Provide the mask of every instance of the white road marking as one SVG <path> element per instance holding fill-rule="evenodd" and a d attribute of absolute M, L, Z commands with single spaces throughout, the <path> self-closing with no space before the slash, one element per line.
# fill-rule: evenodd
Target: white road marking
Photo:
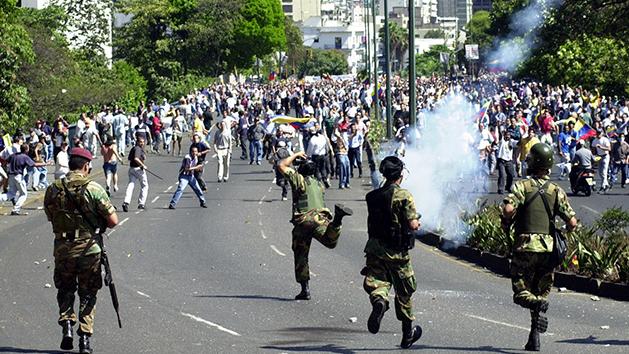
<path fill-rule="evenodd" d="M 124 219 L 118 224 L 118 226 L 122 226 L 125 222 L 129 220 L 129 217 L 128 217 Z"/>
<path fill-rule="evenodd" d="M 269 247 L 279 255 L 281 256 L 285 256 L 287 255 L 283 253 L 276 248 L 277 247 L 273 245 L 269 245 L 271 246 Z"/>
<path fill-rule="evenodd" d="M 525 327 L 511 324 L 486 318 L 479 316 L 478 316 L 471 314 L 463 314 L 467 317 L 468 317 L 484 321 L 491 323 L 500 325 L 525 331 L 530 331 L 530 328 Z M 555 334 L 553 333 L 548 332 L 543 334 L 543 335 L 552 336 Z"/>
<path fill-rule="evenodd" d="M 269 187 L 268 192 L 271 192 L 272 191 L 272 187 Z"/>
<path fill-rule="evenodd" d="M 151 202 L 151 203 L 155 203 L 160 197 L 161 196 L 156 196 Z"/>
<path fill-rule="evenodd" d="M 198 322 L 203 323 L 209 326 L 214 327 L 221 331 L 228 333 L 235 336 L 241 336 L 240 334 L 232 330 L 226 328 L 222 326 L 206 320 L 202 318 L 187 313 L 181 312 L 181 315 L 188 317 Z"/>
<path fill-rule="evenodd" d="M 309 272 L 312 277 L 317 277 L 317 274 L 314 273 L 310 271 Z"/>
<path fill-rule="evenodd" d="M 149 298 L 150 298 L 150 296 L 142 292 L 138 291 L 136 291 L 136 293 L 144 297 Z"/>
<path fill-rule="evenodd" d="M 594 209 L 584 205 L 581 207 L 589 211 L 598 215 L 600 215 L 602 214 L 598 211 Z"/>
<path fill-rule="evenodd" d="M 173 187 L 172 185 L 168 187 L 164 192 L 165 193 L 169 192 Z"/>
<path fill-rule="evenodd" d="M 261 197 L 258 203 L 260 206 L 266 197 L 266 195 L 263 195 L 262 198 Z"/>
<path fill-rule="evenodd" d="M 263 230 L 260 230 L 262 238 L 265 239 L 267 239 L 267 237 L 264 232 Z"/>
<path fill-rule="evenodd" d="M 260 209 L 258 209 L 257 212 L 261 217 L 263 215 Z"/>

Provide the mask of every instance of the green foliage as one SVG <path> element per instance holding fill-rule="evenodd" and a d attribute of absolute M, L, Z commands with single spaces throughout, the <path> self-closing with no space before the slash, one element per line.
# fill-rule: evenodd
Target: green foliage
<path fill-rule="evenodd" d="M 534 72 L 541 77 L 546 77 L 549 82 L 557 84 L 568 83 L 582 86 L 589 89 L 600 88 L 606 93 L 621 95 L 629 95 L 629 51 L 622 41 L 610 38 L 595 37 L 583 35 L 579 38 L 572 40 L 567 40 L 556 52 L 544 54 L 532 60 L 528 65 L 529 71 Z"/>
<path fill-rule="evenodd" d="M 234 27 L 234 37 L 238 39 L 233 44 L 232 50 L 229 54 L 229 66 L 233 68 L 244 68 L 253 66 L 253 58 L 263 56 L 286 47 L 285 22 L 285 18 L 280 2 L 276 0 L 243 0 L 243 4 L 240 8 Z"/>
<path fill-rule="evenodd" d="M 15 12 L 18 11 L 13 0 L 0 0 L 0 127 L 12 130 L 23 125 L 28 118 L 30 101 L 26 88 L 19 83 L 17 76 L 21 63 L 29 63 L 33 62 L 34 58 L 32 47 L 32 43 L 24 26 L 16 20 Z"/>
<path fill-rule="evenodd" d="M 620 207 L 615 207 L 607 210 L 603 213 L 599 220 L 595 221 L 595 227 L 603 232 L 608 235 L 622 235 L 627 236 L 627 229 L 629 226 L 629 213 Z"/>
<path fill-rule="evenodd" d="M 371 112 L 369 130 L 367 135 L 370 145 L 375 156 L 380 155 L 382 142 L 385 141 L 386 135 L 386 126 L 384 120 L 380 119 L 383 118 L 375 119 L 375 114 L 373 110 Z"/>
<path fill-rule="evenodd" d="M 492 3 L 492 10 L 490 14 L 491 22 L 491 27 L 489 30 L 490 35 L 507 37 L 511 31 L 510 26 L 512 14 L 524 8 L 530 4 L 531 0 L 494 0 Z"/>
<path fill-rule="evenodd" d="M 451 50 L 444 45 L 436 45 L 432 47 L 431 46 L 430 50 L 424 53 L 416 55 L 416 72 L 418 76 L 431 76 L 432 74 L 443 75 L 445 72 L 444 66 L 439 60 L 440 52 L 444 52 L 451 53 Z"/>
<path fill-rule="evenodd" d="M 467 223 L 473 229 L 467 242 L 471 246 L 492 253 L 505 256 L 510 254 L 514 243 L 514 236 L 512 230 L 508 235 L 502 230 L 500 217 L 501 211 L 500 206 L 496 204 L 487 206 L 483 206 L 478 213 L 465 217 Z"/>
<path fill-rule="evenodd" d="M 290 73 L 294 73 L 299 64 L 306 58 L 306 49 L 303 43 L 303 36 L 301 31 L 289 17 L 285 17 L 285 26 L 284 24 L 286 41 L 287 63 L 287 68 Z"/>
<path fill-rule="evenodd" d="M 389 22 L 389 31 L 390 45 L 391 53 L 395 59 L 395 61 L 392 65 L 392 71 L 400 71 L 402 67 L 402 61 L 404 57 L 405 52 L 408 48 L 408 33 L 407 29 L 400 26 L 394 22 Z M 385 27 L 381 27 L 379 31 L 379 37 L 383 42 L 385 37 L 384 31 Z"/>
<path fill-rule="evenodd" d="M 442 39 L 445 37 L 445 33 L 443 30 L 439 29 L 431 29 L 425 33 L 424 38 L 429 39 Z"/>
<path fill-rule="evenodd" d="M 493 42 L 494 37 L 489 32 L 491 25 L 490 13 L 486 11 L 476 11 L 473 15 L 470 21 L 467 25 L 467 29 L 466 44 L 479 44 L 479 51 L 483 53 L 487 52 L 490 48 Z"/>
<path fill-rule="evenodd" d="M 346 74 L 348 70 L 348 64 L 345 55 L 342 51 L 338 50 L 307 49 L 307 57 L 300 65 L 299 70 L 301 76 L 310 75 L 320 76 L 325 74 L 334 75 Z"/>

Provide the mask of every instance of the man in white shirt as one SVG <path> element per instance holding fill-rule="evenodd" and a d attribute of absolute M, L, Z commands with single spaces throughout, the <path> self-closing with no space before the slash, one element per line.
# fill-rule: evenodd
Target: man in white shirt
<path fill-rule="evenodd" d="M 497 155 L 498 179 L 497 183 L 498 191 L 497 189 L 498 194 L 503 194 L 503 191 L 511 192 L 514 175 L 513 156 L 513 149 L 516 145 L 518 141 L 511 140 L 511 136 L 509 131 L 505 131 L 501 140 L 498 145 Z M 505 180 L 505 174 L 506 176 L 506 185 L 504 184 Z"/>
<path fill-rule="evenodd" d="M 609 188 L 608 173 L 610 162 L 611 141 L 607 137 L 604 130 L 600 129 L 597 133 L 597 138 L 593 141 L 592 145 L 596 150 L 596 155 L 600 158 L 598 168 L 598 173 L 601 179 L 601 187 L 598 194 L 605 193 Z"/>
<path fill-rule="evenodd" d="M 309 129 L 309 133 L 311 134 L 306 153 L 315 164 L 316 165 L 315 178 L 325 184 L 326 188 L 329 188 L 329 183 L 327 180 L 327 172 L 325 166 L 326 155 L 328 148 L 328 144 L 327 137 L 321 133 L 318 123 Z"/>

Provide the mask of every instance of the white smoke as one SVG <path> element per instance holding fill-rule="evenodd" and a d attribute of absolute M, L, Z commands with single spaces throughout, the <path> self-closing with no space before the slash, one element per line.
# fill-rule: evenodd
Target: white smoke
<path fill-rule="evenodd" d="M 436 110 L 425 113 L 425 125 L 419 137 L 412 146 L 407 146 L 404 161 L 409 172 L 401 186 L 412 192 L 418 212 L 422 214 L 422 229 L 437 231 L 447 239 L 460 242 L 466 239 L 468 229 L 461 217 L 464 213 L 474 213 L 477 209 L 477 189 L 485 187 L 486 179 L 477 179 L 482 173 L 483 168 L 479 160 L 477 146 L 480 134 L 474 123 L 474 117 L 477 111 L 467 99 L 460 95 L 448 95 Z"/>
<path fill-rule="evenodd" d="M 529 58 L 532 52 L 538 45 L 537 39 L 540 27 L 550 18 L 552 11 L 562 5 L 564 0 L 532 0 L 528 6 L 511 15 L 510 32 L 506 38 L 499 38 L 495 44 L 496 49 L 489 55 L 489 63 L 498 65 L 499 67 L 508 71 L 514 71 L 517 66 Z"/>

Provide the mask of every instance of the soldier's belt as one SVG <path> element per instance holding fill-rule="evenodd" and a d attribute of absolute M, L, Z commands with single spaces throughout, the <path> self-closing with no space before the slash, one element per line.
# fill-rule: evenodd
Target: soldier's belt
<path fill-rule="evenodd" d="M 55 238 L 58 239 L 63 239 L 67 240 L 72 241 L 76 240 L 80 238 L 87 238 L 91 237 L 91 233 L 89 231 L 81 230 L 78 229 L 70 232 L 55 233 Z"/>

